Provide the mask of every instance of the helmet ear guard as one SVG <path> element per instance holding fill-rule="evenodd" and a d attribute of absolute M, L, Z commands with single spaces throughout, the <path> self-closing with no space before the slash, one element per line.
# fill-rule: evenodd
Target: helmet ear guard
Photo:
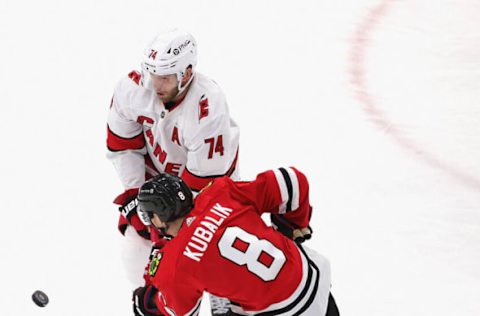
<path fill-rule="evenodd" d="M 181 178 L 166 173 L 162 173 L 145 182 L 140 189 L 137 199 L 141 211 L 147 213 L 156 214 L 162 222 L 170 222 L 175 220 L 188 214 L 193 207 L 193 195 L 191 191 Z"/>

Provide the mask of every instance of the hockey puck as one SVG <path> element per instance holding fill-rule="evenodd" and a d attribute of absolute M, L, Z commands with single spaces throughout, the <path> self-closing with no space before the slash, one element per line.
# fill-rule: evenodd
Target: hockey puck
<path fill-rule="evenodd" d="M 48 296 L 43 292 L 38 290 L 32 294 L 32 299 L 36 305 L 40 307 L 44 307 L 48 304 L 49 300 Z"/>

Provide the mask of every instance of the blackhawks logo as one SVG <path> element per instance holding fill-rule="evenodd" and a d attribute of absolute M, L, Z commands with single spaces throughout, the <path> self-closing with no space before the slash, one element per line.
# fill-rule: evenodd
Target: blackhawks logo
<path fill-rule="evenodd" d="M 158 267 L 163 256 L 163 253 L 161 252 L 156 252 L 158 253 L 154 254 L 151 260 L 150 265 L 148 270 L 148 274 L 152 277 L 155 276 L 156 273 L 158 269 Z"/>

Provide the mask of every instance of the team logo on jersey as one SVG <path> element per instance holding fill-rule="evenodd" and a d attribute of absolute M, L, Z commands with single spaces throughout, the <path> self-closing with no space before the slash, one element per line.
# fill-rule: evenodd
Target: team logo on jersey
<path fill-rule="evenodd" d="M 128 76 L 131 79 L 138 85 L 140 84 L 141 76 L 141 74 L 140 73 L 136 71 L 133 71 L 129 73 Z"/>
<path fill-rule="evenodd" d="M 152 255 L 152 257 L 148 271 L 148 273 L 151 277 L 155 276 L 155 275 L 157 271 L 161 260 L 163 256 L 163 252 L 158 251 L 158 249 L 156 249 Z"/>
<path fill-rule="evenodd" d="M 208 116 L 209 112 L 209 107 L 208 98 L 204 95 L 203 94 L 199 102 L 199 121 L 203 118 Z"/>
<path fill-rule="evenodd" d="M 140 114 L 137 118 L 137 122 L 140 124 L 149 128 L 152 128 L 155 122 L 152 118 L 141 115 Z"/>
<path fill-rule="evenodd" d="M 185 221 L 187 226 L 190 226 L 193 221 L 194 221 L 196 217 L 194 216 L 192 217 L 188 217 Z"/>

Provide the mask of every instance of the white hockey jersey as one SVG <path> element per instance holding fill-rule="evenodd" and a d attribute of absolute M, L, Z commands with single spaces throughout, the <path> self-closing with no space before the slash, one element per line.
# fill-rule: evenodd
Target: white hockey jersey
<path fill-rule="evenodd" d="M 119 82 L 115 89 L 108 117 L 107 137 L 108 157 L 113 163 L 125 189 L 138 188 L 145 182 L 145 173 L 155 175 L 159 171 L 179 175 L 195 191 L 199 191 L 214 178 L 225 175 L 235 178 L 238 174 L 237 159 L 238 155 L 239 129 L 236 123 L 231 119 L 224 94 L 216 83 L 200 73 L 196 73 L 185 97 L 167 110 L 154 91 L 148 90 L 141 85 L 142 80 L 140 72 L 133 71 Z"/>

